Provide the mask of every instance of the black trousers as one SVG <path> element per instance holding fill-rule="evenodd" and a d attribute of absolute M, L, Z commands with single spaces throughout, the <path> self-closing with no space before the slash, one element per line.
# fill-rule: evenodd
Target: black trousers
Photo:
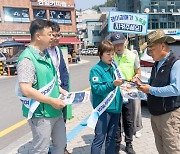
<path fill-rule="evenodd" d="M 122 132 L 121 128 L 122 130 L 122 124 L 123 122 L 123 126 L 125 135 L 125 142 L 127 143 L 131 143 L 133 140 L 134 130 L 133 109 L 133 105 L 132 100 L 129 100 L 129 103 L 125 104 L 123 104 L 122 109 L 122 111 L 119 116 L 119 121 L 116 133 L 115 141 L 116 139 L 116 144 L 119 145 L 122 140 L 122 133 L 120 132 Z M 121 117 L 122 115 L 122 119 L 121 121 Z"/>

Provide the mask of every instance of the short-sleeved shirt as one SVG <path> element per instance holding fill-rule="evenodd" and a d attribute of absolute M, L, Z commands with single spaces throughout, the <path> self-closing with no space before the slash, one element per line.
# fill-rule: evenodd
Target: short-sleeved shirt
<path fill-rule="evenodd" d="M 136 50 L 132 50 L 132 52 L 136 55 L 135 60 L 135 64 L 134 65 L 135 69 L 139 69 L 140 67 L 140 61 L 138 53 Z"/>
<path fill-rule="evenodd" d="M 25 83 L 30 83 L 35 84 L 37 81 L 36 73 L 35 68 L 31 60 L 27 58 L 25 58 L 23 59 L 19 62 L 17 66 L 18 80 L 19 84 L 20 82 Z M 39 50 L 37 49 L 35 49 L 44 59 L 45 55 L 45 54 Z M 32 47 L 34 48 L 33 45 Z"/>
<path fill-rule="evenodd" d="M 18 82 L 29 83 L 35 84 L 37 80 L 36 81 L 36 77 L 35 68 L 31 60 L 27 58 L 22 59 L 18 64 L 17 67 L 18 78 Z"/>

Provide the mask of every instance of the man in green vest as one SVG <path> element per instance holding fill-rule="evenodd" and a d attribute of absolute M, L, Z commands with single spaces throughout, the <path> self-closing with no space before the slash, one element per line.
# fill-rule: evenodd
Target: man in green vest
<path fill-rule="evenodd" d="M 63 154 L 66 143 L 66 137 L 65 126 L 64 121 L 62 115 L 62 110 L 65 106 L 64 102 L 58 98 L 60 94 L 59 89 L 56 71 L 49 55 L 42 52 L 50 45 L 52 38 L 52 31 L 49 21 L 40 19 L 32 21 L 30 26 L 31 42 L 29 46 L 23 51 L 18 60 L 17 73 L 18 71 L 18 79 L 20 90 L 18 93 L 18 95 L 22 103 L 22 107 L 23 115 L 29 119 L 28 122 L 31 128 L 33 139 L 32 146 L 33 144 L 33 151 L 30 153 L 37 154 L 47 154 L 50 144 L 50 138 L 52 138 L 52 143 L 53 149 L 52 154 Z"/>
<path fill-rule="evenodd" d="M 116 53 L 114 58 L 117 65 L 118 65 L 123 77 L 127 80 L 129 81 L 134 80 L 139 77 L 140 77 L 140 72 L 141 74 L 140 67 L 139 59 L 138 55 L 134 54 L 133 52 L 126 49 L 126 40 L 125 36 L 121 33 L 113 33 L 111 36 L 111 40 L 114 45 L 115 49 L 115 53 Z M 137 104 L 138 103 L 140 108 L 140 101 L 139 99 L 137 103 L 135 100 L 130 100 L 130 98 L 127 102 L 123 102 L 122 111 L 122 119 L 125 135 L 125 139 L 126 145 L 125 150 L 128 154 L 132 154 L 136 153 L 134 152 L 132 144 L 134 132 L 134 114 L 135 110 L 134 106 L 135 102 Z M 117 153 L 119 153 L 121 141 L 122 141 L 121 132 L 121 116 L 120 114 L 119 120 L 119 124 L 117 129 L 116 140 L 116 149 Z"/>

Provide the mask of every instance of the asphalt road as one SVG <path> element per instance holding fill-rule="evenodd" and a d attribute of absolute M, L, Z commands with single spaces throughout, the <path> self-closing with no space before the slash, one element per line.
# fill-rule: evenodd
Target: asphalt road
<path fill-rule="evenodd" d="M 22 115 L 21 109 L 21 105 L 15 94 L 15 86 L 17 81 L 17 77 L 15 75 L 14 77 L 4 78 L 0 78 L 0 105 L 1 103 L 0 112 L 1 113 L 0 120 L 0 132 L 16 124 L 24 119 Z M 71 91 L 78 91 L 83 90 L 89 87 L 89 73 L 90 69 L 93 65 L 97 63 L 99 58 L 95 56 L 82 56 L 81 58 L 90 62 L 72 66 L 69 68 L 70 78 L 70 83 Z M 24 125 L 16 129 L 9 133 L 4 136 L 0 137 L 0 149 L 1 149 L 23 136 L 30 131 L 28 124 L 24 124 Z"/>

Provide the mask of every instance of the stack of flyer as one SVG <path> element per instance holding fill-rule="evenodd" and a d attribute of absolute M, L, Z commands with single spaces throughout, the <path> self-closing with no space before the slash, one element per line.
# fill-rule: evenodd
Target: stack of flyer
<path fill-rule="evenodd" d="M 90 91 L 81 91 L 77 92 L 70 92 L 65 95 L 60 94 L 60 99 L 64 101 L 66 104 L 73 104 L 82 103 L 86 102 L 90 100 Z"/>
<path fill-rule="evenodd" d="M 121 88 L 121 94 L 123 97 L 123 99 L 127 101 L 129 99 L 134 99 L 147 100 L 147 94 L 143 93 L 143 92 L 138 90 L 136 87 L 136 85 L 131 84 L 131 85 L 127 83 L 123 83 L 125 84 L 121 85 L 120 90 Z"/>

